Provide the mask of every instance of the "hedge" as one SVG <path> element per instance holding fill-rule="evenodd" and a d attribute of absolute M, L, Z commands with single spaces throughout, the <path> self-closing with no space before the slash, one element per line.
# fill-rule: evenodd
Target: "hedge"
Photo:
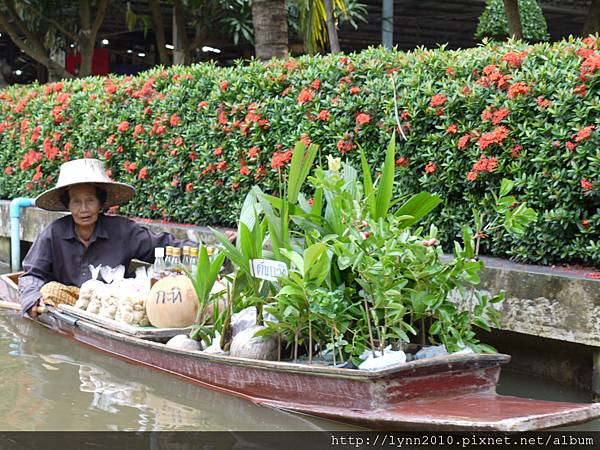
<path fill-rule="evenodd" d="M 62 161 L 90 155 L 105 160 L 112 178 L 135 185 L 139 195 L 117 213 L 184 223 L 234 225 L 243 196 L 255 182 L 266 191 L 276 191 L 296 140 L 314 141 L 321 147 L 319 158 L 324 163 L 327 154 L 340 155 L 358 164 L 358 145 L 365 149 L 372 165 L 382 163 L 385 148 L 396 125 L 391 77 L 395 77 L 399 119 L 408 141 L 398 140 L 396 193 L 408 194 L 424 190 L 442 195 L 446 203 L 432 217 L 449 244 L 476 207 L 485 207 L 503 177 L 515 180 L 517 193 L 539 212 L 538 221 L 520 238 L 498 232 L 484 240 L 481 252 L 530 262 L 599 264 L 600 258 L 599 230 L 600 142 L 600 56 L 597 37 L 530 46 L 512 42 L 456 51 L 419 49 L 409 54 L 377 48 L 350 55 L 327 55 L 268 62 L 246 61 L 227 68 L 204 64 L 185 67 L 157 68 L 136 76 L 80 79 L 45 85 L 15 86 L 0 92 L 0 138 L 0 197 L 33 196 L 54 184 Z"/>

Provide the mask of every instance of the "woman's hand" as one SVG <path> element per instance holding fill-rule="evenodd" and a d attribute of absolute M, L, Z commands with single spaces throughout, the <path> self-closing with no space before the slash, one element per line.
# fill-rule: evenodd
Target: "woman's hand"
<path fill-rule="evenodd" d="M 45 312 L 46 310 L 44 302 L 40 299 L 40 300 L 27 310 L 27 314 L 32 318 L 34 319 L 38 317 L 41 313 Z"/>
<path fill-rule="evenodd" d="M 224 233 L 225 237 L 232 243 L 234 243 L 236 239 L 237 235 L 237 232 L 232 230 L 226 230 Z"/>

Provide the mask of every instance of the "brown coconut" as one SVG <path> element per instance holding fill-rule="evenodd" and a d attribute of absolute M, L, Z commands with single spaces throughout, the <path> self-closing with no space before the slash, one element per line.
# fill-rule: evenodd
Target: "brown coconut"
<path fill-rule="evenodd" d="M 155 283 L 150 292 L 146 305 L 146 310 L 148 319 L 153 326 L 161 328 L 173 328 L 186 327 L 192 325 L 196 318 L 198 310 L 198 299 L 191 281 L 187 276 L 180 275 L 166 277 L 161 279 Z"/>

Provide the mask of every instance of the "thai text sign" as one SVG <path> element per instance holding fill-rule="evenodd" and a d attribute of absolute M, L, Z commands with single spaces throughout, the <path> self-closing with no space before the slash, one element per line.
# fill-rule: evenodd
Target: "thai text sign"
<path fill-rule="evenodd" d="M 252 259 L 250 262 L 251 273 L 253 277 L 272 281 L 276 281 L 279 276 L 287 277 L 288 271 L 286 264 L 280 261 L 261 259 Z"/>

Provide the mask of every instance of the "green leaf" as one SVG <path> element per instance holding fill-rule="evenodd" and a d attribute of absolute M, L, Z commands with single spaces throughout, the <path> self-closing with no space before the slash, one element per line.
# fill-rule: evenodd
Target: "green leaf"
<path fill-rule="evenodd" d="M 395 131 L 394 131 L 387 148 L 386 156 L 381 176 L 378 182 L 376 198 L 376 205 L 374 219 L 378 219 L 385 216 L 390 206 L 390 202 L 392 198 L 393 192 L 395 172 L 395 152 L 396 144 Z"/>
<path fill-rule="evenodd" d="M 442 202 L 441 198 L 436 195 L 432 195 L 426 192 L 421 192 L 413 196 L 395 212 L 395 216 L 411 216 L 414 218 L 403 223 L 403 227 L 408 227 L 412 225 L 428 214 Z"/>
<path fill-rule="evenodd" d="M 499 195 L 501 197 L 503 197 L 509 194 L 512 190 L 514 186 L 514 182 L 508 179 L 503 179 L 501 183 L 501 185 Z"/>

